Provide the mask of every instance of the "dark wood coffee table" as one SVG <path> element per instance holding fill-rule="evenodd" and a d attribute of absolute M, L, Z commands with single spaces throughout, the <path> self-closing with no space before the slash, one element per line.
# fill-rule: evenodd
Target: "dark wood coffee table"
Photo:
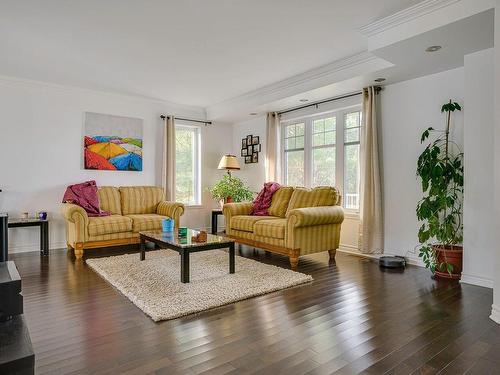
<path fill-rule="evenodd" d="M 158 231 L 140 231 L 140 261 L 145 260 L 146 247 L 145 242 L 152 242 L 160 247 L 177 251 L 181 257 L 181 283 L 189 283 L 190 275 L 189 257 L 191 253 L 225 248 L 229 248 L 229 273 L 235 273 L 235 241 L 231 239 L 217 235 L 207 234 L 207 242 L 195 242 L 190 238 L 200 232 L 194 230 L 188 229 L 187 237 L 183 238 L 179 237 L 176 231 L 173 233 Z"/>

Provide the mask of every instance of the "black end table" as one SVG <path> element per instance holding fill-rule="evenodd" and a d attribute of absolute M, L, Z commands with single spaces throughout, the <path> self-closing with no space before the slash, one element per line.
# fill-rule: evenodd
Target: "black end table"
<path fill-rule="evenodd" d="M 25 219 L 21 218 L 8 218 L 8 228 L 25 227 L 40 226 L 40 253 L 45 256 L 49 255 L 49 221 L 40 219 L 32 218 Z"/>
<path fill-rule="evenodd" d="M 217 220 L 218 216 L 223 214 L 222 210 L 220 209 L 214 209 L 212 210 L 211 223 L 211 233 L 215 235 L 216 234 L 217 234 L 218 227 L 218 223 Z"/>
<path fill-rule="evenodd" d="M 216 249 L 229 248 L 229 273 L 235 274 L 235 244 L 234 240 L 225 237 L 208 234 L 206 242 L 196 242 L 192 241 L 192 236 L 199 234 L 197 230 L 188 229 L 187 233 L 187 237 L 179 237 L 177 233 L 171 233 L 159 231 L 143 231 L 139 232 L 140 236 L 140 261 L 145 260 L 146 247 L 145 245 L 146 241 L 153 242 L 161 248 L 165 248 L 177 251 L 181 257 L 181 283 L 189 283 L 190 277 L 189 255 L 194 252 L 206 251 Z"/>

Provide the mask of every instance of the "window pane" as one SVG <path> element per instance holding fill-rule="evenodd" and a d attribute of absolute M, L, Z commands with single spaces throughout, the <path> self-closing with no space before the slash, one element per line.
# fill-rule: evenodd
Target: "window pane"
<path fill-rule="evenodd" d="M 335 144 L 336 142 L 336 132 L 334 131 L 330 131 L 325 133 L 325 144 Z"/>
<path fill-rule="evenodd" d="M 303 123 L 299 123 L 301 124 L 296 124 L 296 135 L 299 136 L 303 136 L 304 134 L 304 130 L 305 124 Z"/>
<path fill-rule="evenodd" d="M 294 138 L 296 139 L 296 146 L 294 147 L 299 148 L 304 148 L 304 136 L 302 136 Z"/>
<path fill-rule="evenodd" d="M 360 176 L 360 164 L 359 155 L 360 147 L 359 143 L 354 145 L 346 145 L 344 150 L 345 154 L 344 179 L 344 192 L 345 197 L 344 204 L 347 209 L 359 209 L 359 198 Z"/>
<path fill-rule="evenodd" d="M 314 186 L 321 186 L 319 185 L 328 186 L 335 186 L 335 147 L 326 147 L 328 148 L 313 149 L 313 180 L 312 182 Z"/>
<path fill-rule="evenodd" d="M 346 129 L 345 132 L 345 142 L 359 142 L 359 136 L 360 128 L 358 127 L 354 128 Z"/>
<path fill-rule="evenodd" d="M 313 137 L 313 146 L 320 146 L 324 145 L 324 133 L 320 133 L 318 134 L 314 134 Z"/>
<path fill-rule="evenodd" d="M 345 128 L 349 128 L 356 127 L 360 126 L 360 112 L 354 112 L 346 114 L 345 123 Z"/>
<path fill-rule="evenodd" d="M 291 151 L 285 153 L 287 170 L 286 171 L 286 184 L 292 186 L 304 186 L 304 151 Z"/>
<path fill-rule="evenodd" d="M 196 190 L 196 147 L 197 142 L 196 137 L 196 130 L 188 129 L 189 128 L 176 127 L 176 193 L 175 197 L 176 201 L 187 204 L 196 204 L 197 197 Z"/>
<path fill-rule="evenodd" d="M 324 132 L 325 128 L 324 119 L 319 119 L 321 120 L 317 120 L 313 121 L 313 132 L 315 133 L 319 133 Z"/>
<path fill-rule="evenodd" d="M 296 148 L 296 138 L 292 137 L 294 138 L 290 138 L 286 139 L 286 149 L 292 149 Z"/>
<path fill-rule="evenodd" d="M 288 125 L 286 128 L 286 138 L 295 136 L 295 124 L 291 125 Z"/>
<path fill-rule="evenodd" d="M 325 119 L 325 131 L 329 131 L 336 130 L 336 117 L 333 117 Z"/>

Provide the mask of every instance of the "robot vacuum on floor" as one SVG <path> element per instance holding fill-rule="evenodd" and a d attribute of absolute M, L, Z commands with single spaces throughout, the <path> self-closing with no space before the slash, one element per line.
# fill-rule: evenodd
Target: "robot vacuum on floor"
<path fill-rule="evenodd" d="M 384 256 L 379 258 L 379 266 L 385 268 L 405 268 L 406 264 L 406 261 L 404 257 L 398 256 Z"/>

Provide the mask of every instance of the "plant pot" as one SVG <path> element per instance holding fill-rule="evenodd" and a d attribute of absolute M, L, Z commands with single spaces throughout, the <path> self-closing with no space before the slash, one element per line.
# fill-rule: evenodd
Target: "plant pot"
<path fill-rule="evenodd" d="M 222 199 L 219 201 L 221 209 L 222 209 L 225 203 L 232 203 L 233 201 L 232 197 L 227 197 L 223 199 Z"/>
<path fill-rule="evenodd" d="M 438 270 L 435 271 L 435 276 L 439 278 L 459 280 L 461 276 L 463 264 L 463 247 L 460 245 L 433 245 L 433 249 L 437 255 L 438 264 L 443 262 L 453 265 L 453 270 L 451 274 L 446 271 L 442 271 Z"/>

